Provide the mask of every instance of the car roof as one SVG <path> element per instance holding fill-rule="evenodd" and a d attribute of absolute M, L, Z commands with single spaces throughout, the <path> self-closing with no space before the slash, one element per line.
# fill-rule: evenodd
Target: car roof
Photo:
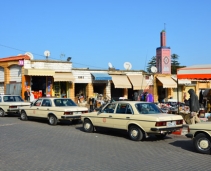
<path fill-rule="evenodd" d="M 114 101 L 114 103 L 129 103 L 133 104 L 142 103 L 152 103 L 152 102 L 138 101 Z"/>

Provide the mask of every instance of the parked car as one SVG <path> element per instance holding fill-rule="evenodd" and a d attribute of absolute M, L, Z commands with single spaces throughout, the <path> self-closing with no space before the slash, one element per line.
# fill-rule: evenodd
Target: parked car
<path fill-rule="evenodd" d="M 30 106 L 30 102 L 23 102 L 25 101 L 21 98 L 22 97 L 18 95 L 14 95 L 0 94 L 0 117 L 4 117 L 5 115 L 14 114 L 19 114 L 19 107 L 24 106 Z"/>
<path fill-rule="evenodd" d="M 188 135 L 187 133 L 186 136 L 186 137 L 191 138 L 193 141 L 194 148 L 195 148 L 197 152 L 205 154 L 210 154 L 211 152 L 211 122 L 207 121 L 209 122 L 203 122 L 195 124 L 189 125 Z"/>
<path fill-rule="evenodd" d="M 85 132 L 92 132 L 99 127 L 110 128 L 115 129 L 126 130 L 128 133 L 131 140 L 138 141 L 142 140 L 153 134 L 159 137 L 164 138 L 167 134 L 171 134 L 173 132 L 182 128 L 183 120 L 182 116 L 178 115 L 162 113 L 162 111 L 153 103 L 137 101 L 117 101 L 109 103 L 100 110 L 101 111 L 89 113 L 80 117 L 83 123 L 83 128 Z"/>
<path fill-rule="evenodd" d="M 33 118 L 48 119 L 50 125 L 56 125 L 58 121 L 64 120 L 68 120 L 72 121 L 76 123 L 81 120 L 81 115 L 85 113 L 88 113 L 88 109 L 87 107 L 83 107 L 77 106 L 77 105 L 74 101 L 69 98 L 58 98 L 44 97 L 36 100 L 29 106 L 24 107 L 20 108 L 20 119 L 24 121 Z"/>

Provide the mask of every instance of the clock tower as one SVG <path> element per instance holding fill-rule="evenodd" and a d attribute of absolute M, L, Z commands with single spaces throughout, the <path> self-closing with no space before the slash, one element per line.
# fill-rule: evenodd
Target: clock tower
<path fill-rule="evenodd" d="M 166 33 L 164 29 L 160 34 L 160 48 L 159 46 L 156 50 L 156 61 L 157 73 L 166 74 L 171 74 L 171 51 L 170 47 L 166 47 Z"/>

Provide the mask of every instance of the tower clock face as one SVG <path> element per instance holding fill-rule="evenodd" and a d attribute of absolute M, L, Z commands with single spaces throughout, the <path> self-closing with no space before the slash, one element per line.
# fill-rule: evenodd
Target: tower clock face
<path fill-rule="evenodd" d="M 164 63 L 167 64 L 169 63 L 169 59 L 166 55 L 166 57 L 164 57 Z"/>

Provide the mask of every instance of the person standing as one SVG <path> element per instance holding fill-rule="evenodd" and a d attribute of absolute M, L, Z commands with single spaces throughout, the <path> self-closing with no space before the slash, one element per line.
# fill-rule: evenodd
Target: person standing
<path fill-rule="evenodd" d="M 30 92 L 28 87 L 24 93 L 24 99 L 25 101 L 29 101 L 30 99 Z"/>
<path fill-rule="evenodd" d="M 191 90 L 188 90 L 188 92 L 190 95 L 189 101 L 189 105 L 191 117 L 191 123 L 194 124 L 197 122 L 197 123 L 201 122 L 199 118 L 198 119 L 198 114 L 200 107 L 200 106 L 199 102 L 198 97 L 195 93 L 193 89 L 189 89 Z"/>

